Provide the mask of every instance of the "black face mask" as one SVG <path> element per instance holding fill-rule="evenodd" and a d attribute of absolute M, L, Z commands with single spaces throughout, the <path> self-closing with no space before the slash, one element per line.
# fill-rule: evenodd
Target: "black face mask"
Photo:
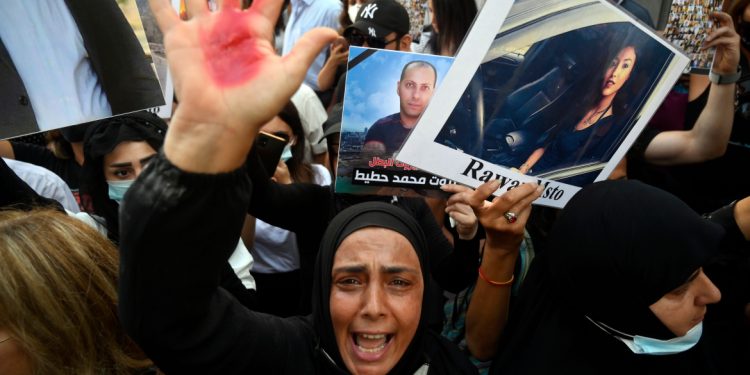
<path fill-rule="evenodd" d="M 740 29 L 741 43 L 745 48 L 750 49 L 750 22 L 747 22 L 741 21 L 739 25 Z"/>

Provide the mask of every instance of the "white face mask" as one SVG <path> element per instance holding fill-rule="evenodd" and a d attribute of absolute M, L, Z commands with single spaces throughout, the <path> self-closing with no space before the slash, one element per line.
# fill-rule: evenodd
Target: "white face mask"
<path fill-rule="evenodd" d="M 690 349 L 696 345 L 702 336 L 702 321 L 688 331 L 684 336 L 677 337 L 667 340 L 662 340 L 636 335 L 629 335 L 616 330 L 600 322 L 597 322 L 586 316 L 587 319 L 604 331 L 622 342 L 635 354 L 662 355 L 669 355 L 684 352 Z"/>
<path fill-rule="evenodd" d="M 292 147 L 291 143 L 287 143 L 284 148 L 281 155 L 281 160 L 285 162 L 292 158 L 293 156 L 291 148 Z"/>
<path fill-rule="evenodd" d="M 359 11 L 361 7 L 361 4 L 357 3 L 359 4 L 350 5 L 348 9 L 348 14 L 352 22 L 354 22 L 355 21 Z"/>
<path fill-rule="evenodd" d="M 134 182 L 136 180 L 124 180 L 122 181 L 107 181 L 108 187 L 108 194 L 109 198 L 115 201 L 120 205 L 125 194 L 130 187 Z"/>

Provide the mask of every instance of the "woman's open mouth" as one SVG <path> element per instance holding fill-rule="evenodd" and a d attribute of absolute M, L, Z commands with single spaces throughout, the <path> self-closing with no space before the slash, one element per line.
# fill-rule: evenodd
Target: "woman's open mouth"
<path fill-rule="evenodd" d="M 385 334 L 381 333 L 377 334 L 357 333 L 353 333 L 351 336 L 354 349 L 358 357 L 363 360 L 370 361 L 378 360 L 390 343 L 394 335 L 392 334 Z"/>

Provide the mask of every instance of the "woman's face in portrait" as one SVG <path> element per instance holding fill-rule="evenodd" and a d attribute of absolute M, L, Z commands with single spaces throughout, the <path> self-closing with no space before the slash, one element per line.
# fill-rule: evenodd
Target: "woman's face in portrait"
<path fill-rule="evenodd" d="M 606 97 L 616 94 L 628 80 L 633 69 L 636 59 L 636 55 L 635 50 L 631 45 L 622 49 L 614 59 L 610 63 L 610 65 L 605 74 L 602 89 L 602 95 Z"/>
<path fill-rule="evenodd" d="M 692 328 L 702 321 L 705 315 L 708 304 L 717 303 L 721 297 L 721 293 L 705 274 L 702 269 L 699 269 L 689 278 L 687 282 L 676 289 L 665 295 L 657 302 L 649 306 L 650 309 L 659 320 L 673 333 L 677 336 L 683 336 Z"/>
<path fill-rule="evenodd" d="M 413 338 L 419 325 L 424 287 L 421 268 L 416 252 L 409 241 L 402 235 L 389 229 L 370 227 L 356 231 L 344 239 L 334 257 L 330 298 L 330 309 L 335 338 L 343 361 L 349 371 L 358 374 L 383 374 L 389 372 L 402 357 Z"/>

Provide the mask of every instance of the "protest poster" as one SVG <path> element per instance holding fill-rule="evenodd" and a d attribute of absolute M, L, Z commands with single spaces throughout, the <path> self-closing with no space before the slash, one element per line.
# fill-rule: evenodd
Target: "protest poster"
<path fill-rule="evenodd" d="M 502 183 L 498 195 L 523 183 L 536 182 L 544 187 L 543 195 L 535 204 L 562 208 L 582 186 L 607 177 L 621 160 L 681 74 L 689 59 L 677 49 L 608 1 L 580 0 L 519 0 L 514 2 L 486 2 L 476 19 L 441 87 L 450 89 L 437 90 L 430 104 L 398 154 L 397 160 L 452 180 L 475 187 L 488 180 L 497 179 Z"/>
<path fill-rule="evenodd" d="M 59 2 L 52 4 L 14 0 L 1 2 L 0 11 L 0 74 L 0 139 L 50 130 L 162 105 L 164 101 L 159 82 L 150 64 L 148 50 L 138 12 L 134 0 L 82 0 Z"/>
<path fill-rule="evenodd" d="M 708 74 L 712 63 L 715 49 L 711 48 L 706 50 L 702 49 L 705 38 L 714 28 L 714 19 L 710 16 L 713 12 L 722 10 L 722 0 L 673 0 L 664 33 L 665 37 L 673 44 L 684 51 L 690 59 L 689 72 L 695 74 Z"/>
<path fill-rule="evenodd" d="M 350 47 L 349 58 L 342 115 L 339 160 L 336 175 L 335 191 L 341 193 L 416 196 L 443 196 L 438 187 L 450 181 L 417 170 L 412 166 L 397 161 L 394 155 L 426 107 L 435 90 L 439 86 L 452 62 L 452 58 L 439 56 L 355 47 Z"/>

